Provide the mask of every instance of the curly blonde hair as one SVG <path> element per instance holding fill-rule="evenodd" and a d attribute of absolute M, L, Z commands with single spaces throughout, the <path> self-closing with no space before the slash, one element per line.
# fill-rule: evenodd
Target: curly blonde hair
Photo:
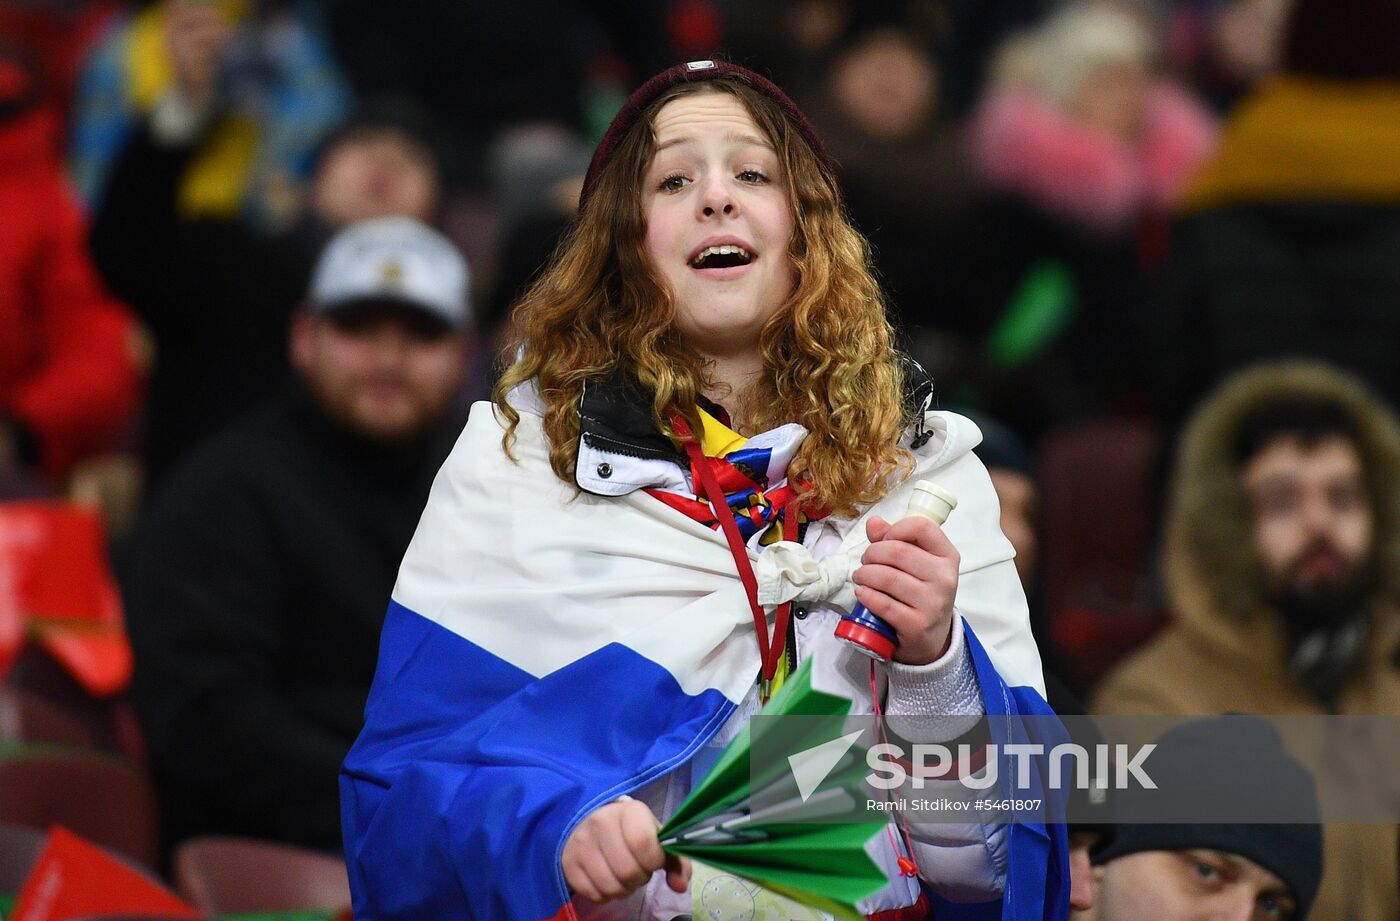
<path fill-rule="evenodd" d="M 652 416 L 659 431 L 683 444 L 667 417 L 673 408 L 686 416 L 692 431 L 700 431 L 696 398 L 714 384 L 707 376 L 705 362 L 677 333 L 674 300 L 646 254 L 642 180 L 653 153 L 652 119 L 664 104 L 685 94 L 720 91 L 735 95 L 776 149 L 794 223 L 789 255 L 797 277 L 794 291 L 761 331 L 759 344 L 766 373 L 747 404 L 746 423 L 755 432 L 793 421 L 810 432 L 789 467 L 789 479 L 803 490 L 803 504 L 848 517 L 883 496 L 892 485 L 892 474 L 910 469 L 911 457 L 897 442 L 910 417 L 904 403 L 904 368 L 896 353 L 882 293 L 871 272 L 869 245 L 845 217 L 836 183 L 780 107 L 737 77 L 726 76 L 699 83 L 681 84 L 660 95 L 624 137 L 599 177 L 598 185 L 546 269 L 513 309 L 515 360 L 496 385 L 492 400 L 507 423 L 503 446 L 509 456 L 520 416 L 506 399 L 513 387 L 535 379 L 545 407 L 543 422 L 555 474 L 574 484 L 580 431 L 578 408 L 585 381 L 626 367 L 653 395 Z"/>

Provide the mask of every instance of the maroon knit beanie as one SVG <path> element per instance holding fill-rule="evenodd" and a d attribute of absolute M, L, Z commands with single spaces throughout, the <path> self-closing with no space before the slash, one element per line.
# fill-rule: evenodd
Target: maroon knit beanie
<path fill-rule="evenodd" d="M 677 65 L 650 78 L 635 91 L 618 112 L 595 150 L 580 193 L 579 210 L 583 209 L 595 190 L 602 172 L 626 133 L 652 102 L 676 84 L 713 80 L 722 77 L 735 77 L 775 102 L 798 129 L 816 155 L 824 170 L 835 179 L 835 172 L 824 145 L 809 120 L 783 91 L 766 78 L 735 64 L 718 60 L 699 60 Z"/>

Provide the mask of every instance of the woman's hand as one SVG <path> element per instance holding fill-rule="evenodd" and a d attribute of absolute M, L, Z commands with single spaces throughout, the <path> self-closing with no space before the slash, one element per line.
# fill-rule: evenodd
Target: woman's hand
<path fill-rule="evenodd" d="M 876 516 L 868 520 L 866 530 L 871 543 L 862 557 L 862 566 L 855 571 L 856 597 L 869 611 L 885 620 L 897 633 L 900 641 L 893 658 L 904 664 L 925 665 L 939 659 L 946 651 L 951 633 L 954 600 L 958 584 L 960 555 L 938 524 L 916 514 L 892 524 Z"/>
<path fill-rule="evenodd" d="M 566 880 L 571 890 L 594 902 L 603 902 L 623 898 L 645 885 L 655 871 L 665 867 L 668 886 L 676 892 L 685 892 L 691 879 L 691 864 L 687 858 L 665 855 L 656 836 L 660 824 L 650 809 L 643 802 L 624 800 L 603 806 L 588 815 L 572 832 L 565 845 L 561 861 Z"/>

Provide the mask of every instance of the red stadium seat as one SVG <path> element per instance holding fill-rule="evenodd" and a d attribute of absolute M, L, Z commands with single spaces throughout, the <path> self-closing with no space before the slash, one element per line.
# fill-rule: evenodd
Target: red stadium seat
<path fill-rule="evenodd" d="M 84 719 L 44 696 L 21 688 L 0 688 L 0 742 L 45 742 L 88 747 L 96 747 L 98 743 L 95 735 Z"/>
<path fill-rule="evenodd" d="M 159 825 L 155 794 L 143 768 L 127 758 L 73 747 L 35 744 L 0 744 L 0 821 L 43 830 L 58 823 L 93 842 L 114 851 L 147 869 L 158 865 Z"/>
<path fill-rule="evenodd" d="M 1127 653 L 1151 636 L 1166 620 L 1153 588 L 1153 549 L 1156 536 L 1155 513 L 1160 436 L 1152 422 L 1132 419 L 1104 419 L 1053 432 L 1042 441 L 1038 465 L 1043 511 L 1042 594 L 1049 651 L 1064 680 L 1081 691 L 1090 686 Z"/>
<path fill-rule="evenodd" d="M 322 910 L 339 911 L 350 906 L 350 892 L 345 864 L 340 857 L 285 844 L 246 838 L 213 836 L 192 839 L 177 847 L 174 862 L 174 876 L 178 893 L 199 910 L 212 914 Z"/>
<path fill-rule="evenodd" d="M 108 698 L 98 698 L 91 695 L 48 655 L 41 650 L 27 647 L 4 676 L 3 687 L 39 697 L 61 709 L 82 726 L 85 736 L 91 740 L 82 743 L 127 756 L 139 761 L 147 760 L 144 739 L 130 702 L 124 694 Z M 28 741 L 70 741 L 66 739 L 29 739 Z M 1 728 L 0 741 L 7 741 Z"/>
<path fill-rule="evenodd" d="M 192 918 L 188 916 L 152 914 L 142 914 L 123 913 L 117 914 L 88 915 L 66 919 L 66 921 L 205 921 L 201 918 Z"/>
<path fill-rule="evenodd" d="M 44 845 L 46 837 L 45 832 L 19 825 L 0 823 L 0 893 L 17 893 L 28 876 L 32 867 Z"/>

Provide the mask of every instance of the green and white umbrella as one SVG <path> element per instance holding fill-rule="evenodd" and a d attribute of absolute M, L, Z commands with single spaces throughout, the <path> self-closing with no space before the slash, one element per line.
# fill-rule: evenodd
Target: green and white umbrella
<path fill-rule="evenodd" d="M 860 731 L 846 732 L 853 701 L 812 687 L 810 660 L 785 682 L 779 691 L 728 746 L 712 769 L 659 832 L 664 851 L 689 857 L 804 905 L 852 921 L 862 918 L 855 904 L 885 887 L 890 880 L 866 851 L 874 837 L 884 832 L 888 820 L 878 812 L 863 808 L 869 794 L 862 788 L 867 747 L 856 742 Z M 761 741 L 759 757 L 753 753 L 756 734 Z M 769 717 L 805 717 L 801 719 L 773 719 Z"/>

